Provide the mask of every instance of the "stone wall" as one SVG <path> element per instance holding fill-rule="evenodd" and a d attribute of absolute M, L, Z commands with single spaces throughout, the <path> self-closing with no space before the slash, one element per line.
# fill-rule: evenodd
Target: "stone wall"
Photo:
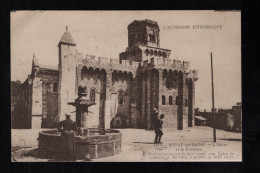
<path fill-rule="evenodd" d="M 33 121 L 38 121 L 41 119 L 39 118 L 35 118 L 40 116 L 42 120 L 41 125 L 42 128 L 52 128 L 56 127 L 59 119 L 58 118 L 58 92 L 53 90 L 53 85 L 54 83 L 58 84 L 59 76 L 57 71 L 45 70 L 40 70 L 34 80 L 35 83 L 39 85 L 33 85 L 33 104 L 37 106 L 33 106 L 34 110 L 33 115 Z M 39 122 L 33 122 L 35 129 Z"/>
<path fill-rule="evenodd" d="M 175 101 L 177 101 L 178 91 L 178 78 L 177 74 L 173 74 L 172 72 L 168 72 L 164 70 L 162 73 L 162 79 L 160 89 L 160 99 L 159 104 L 160 106 L 159 113 L 165 115 L 163 128 L 164 127 L 170 128 L 168 127 L 176 128 L 177 126 L 177 113 L 178 103 Z M 165 103 L 163 105 L 163 95 L 165 99 Z M 170 96 L 172 100 L 170 104 Z"/>
<path fill-rule="evenodd" d="M 175 105 L 162 105 L 159 111 L 161 115 L 162 114 L 164 114 L 165 115 L 164 120 L 164 122 L 163 127 L 166 128 L 172 128 L 177 129 L 177 106 Z"/>
<path fill-rule="evenodd" d="M 131 98 L 131 90 L 132 82 L 131 84 L 132 79 L 132 75 L 130 74 L 122 73 L 118 73 L 114 72 L 112 76 L 112 88 L 111 92 L 115 94 L 116 94 L 116 101 L 118 102 L 113 104 L 117 104 L 116 112 L 116 116 L 111 121 L 113 127 L 130 127 L 130 120 L 131 110 L 130 106 Z M 120 92 L 124 95 L 123 96 L 122 103 L 119 99 L 118 101 L 118 96 Z M 112 105 L 110 106 L 114 106 L 116 105 Z"/>
<path fill-rule="evenodd" d="M 32 116 L 42 116 L 42 82 L 40 77 L 35 77 L 33 81 L 32 94 Z"/>
<path fill-rule="evenodd" d="M 88 95 L 87 94 L 87 99 L 90 100 L 90 94 L 91 90 L 94 90 L 95 92 L 95 102 L 96 104 L 88 108 L 89 113 L 87 118 L 88 127 L 91 128 L 98 128 L 99 124 L 100 111 L 100 107 L 101 93 L 104 92 L 101 88 L 102 86 L 102 79 L 100 75 L 100 71 L 98 70 L 88 69 L 83 67 L 82 70 L 80 78 L 79 85 L 82 85 L 87 87 Z"/>
<path fill-rule="evenodd" d="M 143 88 L 143 84 L 142 86 L 143 79 L 143 75 L 139 74 L 134 79 L 134 80 L 132 92 L 132 103 L 134 103 L 133 107 L 134 107 L 132 111 L 134 114 L 135 119 L 134 121 L 136 122 L 135 126 L 137 126 L 139 128 L 144 128 L 142 122 L 142 106 Z"/>

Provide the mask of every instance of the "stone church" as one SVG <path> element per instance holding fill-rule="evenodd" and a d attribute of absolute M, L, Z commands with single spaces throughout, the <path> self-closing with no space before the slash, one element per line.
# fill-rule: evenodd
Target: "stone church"
<path fill-rule="evenodd" d="M 181 130 L 187 127 L 193 127 L 194 121 L 195 81 L 199 78 L 197 77 L 198 71 L 189 69 L 190 63 L 186 61 L 181 61 L 170 58 L 171 50 L 160 48 L 160 29 L 156 21 L 144 20 L 138 21 L 136 20 L 128 25 L 128 46 L 124 52 L 120 53 L 118 59 L 110 59 L 103 57 L 98 57 L 91 55 L 87 55 L 77 52 L 77 45 L 67 27 L 58 45 L 59 59 L 58 67 L 53 67 L 39 64 L 35 55 L 33 58 L 32 71 L 27 80 L 21 85 L 27 85 L 19 93 L 17 105 L 23 104 L 23 110 L 27 110 L 24 115 L 28 120 L 28 128 L 46 128 L 55 127 L 59 121 L 65 119 L 65 113 L 70 113 L 75 121 L 75 108 L 67 103 L 76 100 L 79 86 L 86 86 L 88 93 L 88 99 L 97 103 L 89 108 L 88 127 L 93 128 L 103 127 L 108 128 L 136 128 L 153 129 L 153 108 L 158 109 L 159 113 L 165 115 L 163 127 Z"/>

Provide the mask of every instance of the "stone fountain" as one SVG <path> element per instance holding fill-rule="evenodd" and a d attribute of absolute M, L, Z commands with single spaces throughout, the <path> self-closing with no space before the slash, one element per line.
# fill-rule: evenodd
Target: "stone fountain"
<path fill-rule="evenodd" d="M 88 119 L 88 112 L 89 114 L 88 108 L 94 104 L 96 104 L 87 99 L 87 88 L 80 86 L 78 89 L 78 98 L 73 102 L 67 103 L 76 107 L 76 122 L 78 129 L 75 136 L 76 158 L 77 160 L 85 159 L 87 155 L 90 159 L 94 159 L 111 156 L 120 153 L 121 149 L 121 144 L 122 134 L 116 130 L 106 129 L 100 125 L 99 128 L 89 128 L 87 123 Z M 56 130 L 49 130 L 47 131 L 42 131 L 39 133 L 38 144 L 38 153 L 39 157 L 43 158 L 56 159 L 58 154 L 58 149 L 60 145 L 60 132 Z"/>

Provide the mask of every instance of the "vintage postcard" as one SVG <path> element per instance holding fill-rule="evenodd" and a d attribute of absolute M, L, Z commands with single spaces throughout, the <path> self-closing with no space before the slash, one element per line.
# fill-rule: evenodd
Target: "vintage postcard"
<path fill-rule="evenodd" d="M 13 11 L 11 16 L 11 148 L 12 162 L 152 162 L 209 162 L 242 161 L 242 133 L 241 60 L 241 11 L 236 11 Z"/>

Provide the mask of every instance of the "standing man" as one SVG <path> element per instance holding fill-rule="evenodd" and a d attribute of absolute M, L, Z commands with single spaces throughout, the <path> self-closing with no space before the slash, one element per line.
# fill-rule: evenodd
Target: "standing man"
<path fill-rule="evenodd" d="M 161 114 L 159 119 L 159 117 L 158 116 L 155 122 L 155 132 L 156 134 L 155 138 L 155 142 L 153 143 L 161 143 L 161 138 L 163 134 L 162 127 L 164 115 L 165 114 Z"/>
<path fill-rule="evenodd" d="M 61 121 L 58 125 L 58 131 L 62 132 L 61 133 L 61 141 L 59 155 L 59 159 L 64 160 L 71 161 L 75 161 L 75 141 L 74 137 L 76 129 L 76 123 L 70 119 L 70 115 L 69 114 L 65 114 L 66 116 L 66 120 Z"/>

